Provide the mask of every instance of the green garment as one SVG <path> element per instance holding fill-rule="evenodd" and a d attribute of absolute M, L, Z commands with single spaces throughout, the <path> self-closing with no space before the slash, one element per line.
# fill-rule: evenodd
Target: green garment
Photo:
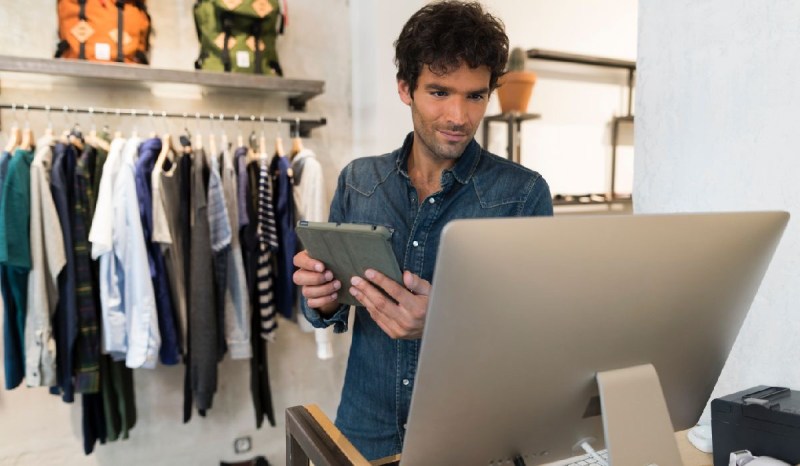
<path fill-rule="evenodd" d="M 102 355 L 100 361 L 101 389 L 106 427 L 107 440 L 111 442 L 120 439 L 127 439 L 130 431 L 136 423 L 136 412 L 133 382 L 133 371 L 125 366 L 124 361 L 114 361 L 107 355 Z"/>
<path fill-rule="evenodd" d="M 30 168 L 33 158 L 33 151 L 17 149 L 8 164 L 6 175 L 2 187 L 2 198 L 0 198 L 0 269 L 2 273 L 2 291 L 5 310 L 4 335 L 6 379 L 6 389 L 12 389 L 19 385 L 24 377 L 25 359 L 25 330 L 28 275 L 31 267 L 29 227 L 30 209 Z"/>
<path fill-rule="evenodd" d="M 33 151 L 17 149 L 10 161 L 3 189 L 2 201 L 0 201 L 0 263 L 11 266 L 19 267 L 29 270 L 31 266 L 30 241 L 30 168 L 33 158 Z"/>

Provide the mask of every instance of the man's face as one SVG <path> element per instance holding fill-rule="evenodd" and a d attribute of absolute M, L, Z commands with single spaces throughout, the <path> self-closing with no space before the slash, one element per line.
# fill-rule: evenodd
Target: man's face
<path fill-rule="evenodd" d="M 415 138 L 415 151 L 422 150 L 424 155 L 431 157 L 437 161 L 457 160 L 473 137 L 486 110 L 490 91 L 489 85 L 491 73 L 488 67 L 471 68 L 463 62 L 460 67 L 444 75 L 438 75 L 432 72 L 428 66 L 423 66 L 412 97 L 408 83 L 402 80 L 398 82 L 398 90 L 402 101 L 411 107 Z"/>

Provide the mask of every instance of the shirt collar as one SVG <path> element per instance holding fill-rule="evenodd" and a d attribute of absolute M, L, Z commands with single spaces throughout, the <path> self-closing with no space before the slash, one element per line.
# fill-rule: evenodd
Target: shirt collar
<path fill-rule="evenodd" d="M 481 147 L 473 138 L 467 146 L 453 167 L 444 171 L 443 173 L 452 172 L 456 180 L 463 184 L 468 183 L 474 173 L 480 159 L 482 151 Z M 396 159 L 397 168 L 402 175 L 409 179 L 408 170 L 408 159 L 410 155 L 414 137 L 414 133 L 412 130 L 406 137 Z"/>

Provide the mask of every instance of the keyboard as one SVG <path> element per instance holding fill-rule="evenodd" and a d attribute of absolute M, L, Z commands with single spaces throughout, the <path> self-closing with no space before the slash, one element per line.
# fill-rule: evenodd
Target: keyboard
<path fill-rule="evenodd" d="M 560 461 L 548 464 L 547 466 L 591 466 L 601 464 L 592 456 L 588 454 L 584 455 L 570 458 Z M 597 453 L 602 458 L 608 463 L 608 457 L 607 450 L 598 450 Z"/>

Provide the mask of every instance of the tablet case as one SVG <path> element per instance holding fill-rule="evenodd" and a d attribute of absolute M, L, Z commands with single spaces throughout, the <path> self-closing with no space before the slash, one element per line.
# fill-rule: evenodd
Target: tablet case
<path fill-rule="evenodd" d="M 349 293 L 350 279 L 354 276 L 364 277 L 364 273 L 368 267 L 378 271 L 402 285 L 402 275 L 391 245 L 391 231 L 384 226 L 374 225 L 299 221 L 296 229 L 297 235 L 310 256 L 322 262 L 342 284 L 338 298 L 339 303 L 357 306 L 361 304 Z"/>

